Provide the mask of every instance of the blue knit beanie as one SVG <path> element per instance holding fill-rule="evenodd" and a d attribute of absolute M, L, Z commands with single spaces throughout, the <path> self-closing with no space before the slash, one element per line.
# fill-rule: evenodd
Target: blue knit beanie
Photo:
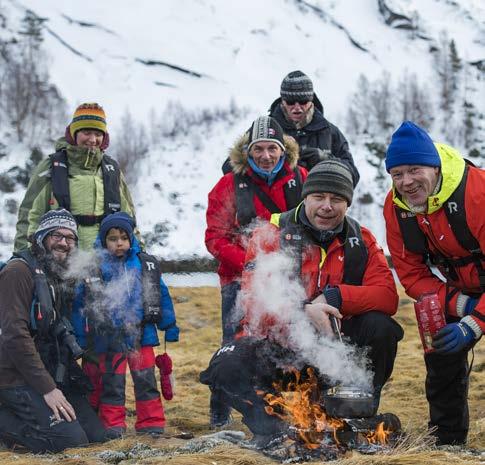
<path fill-rule="evenodd" d="M 103 247 L 106 247 L 106 236 L 110 229 L 115 228 L 121 229 L 125 231 L 128 235 L 130 239 L 131 244 L 133 236 L 133 232 L 135 225 L 135 220 L 131 216 L 124 212 L 117 212 L 107 215 L 102 221 L 100 225 L 99 234 L 101 241 Z"/>
<path fill-rule="evenodd" d="M 418 126 L 409 121 L 404 121 L 392 136 L 391 142 L 387 150 L 385 162 L 388 173 L 391 168 L 402 165 L 422 165 L 436 167 L 441 166 L 441 161 L 437 150 L 428 134 Z"/>

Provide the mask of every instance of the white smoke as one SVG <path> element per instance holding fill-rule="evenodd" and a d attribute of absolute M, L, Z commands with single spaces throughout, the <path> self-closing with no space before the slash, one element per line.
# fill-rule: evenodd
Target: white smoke
<path fill-rule="evenodd" d="M 135 309 L 126 308 L 127 300 L 134 291 L 136 279 L 140 279 L 136 270 L 125 268 L 115 278 L 108 282 L 100 281 L 93 285 L 94 293 L 90 294 L 88 299 L 84 294 L 85 305 L 82 310 L 82 314 L 89 317 L 91 323 L 98 327 L 105 327 L 110 325 L 114 318 L 121 319 L 125 334 L 137 337 L 139 332 L 138 322 L 135 318 Z M 71 254 L 66 272 L 66 279 L 74 280 L 78 285 L 90 279 L 99 277 L 99 256 L 94 250 L 86 251 L 78 249 Z"/>
<path fill-rule="evenodd" d="M 246 321 L 250 333 L 256 336 L 261 335 L 261 327 L 270 322 L 272 326 L 271 337 L 280 344 L 293 350 L 296 354 L 295 367 L 300 369 L 302 364 L 307 364 L 315 367 L 333 383 L 356 386 L 369 391 L 372 385 L 372 373 L 368 367 L 369 363 L 364 350 L 346 342 L 341 342 L 332 335 L 318 334 L 309 318 L 302 309 L 302 301 L 307 297 L 300 281 L 294 274 L 295 260 L 283 252 L 264 253 L 260 251 L 250 271 L 252 275 L 250 288 L 242 290 L 238 306 L 247 308 Z"/>

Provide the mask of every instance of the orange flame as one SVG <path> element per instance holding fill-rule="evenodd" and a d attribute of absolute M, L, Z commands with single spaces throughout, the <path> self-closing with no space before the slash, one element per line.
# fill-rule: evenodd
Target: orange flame
<path fill-rule="evenodd" d="M 384 422 L 380 422 L 377 426 L 374 432 L 371 432 L 365 436 L 368 442 L 372 444 L 379 444 L 383 445 L 388 443 L 389 437 L 389 435 L 392 431 L 384 428 Z"/>
<path fill-rule="evenodd" d="M 336 433 L 337 430 L 343 428 L 344 424 L 342 420 L 327 416 L 317 401 L 315 397 L 319 395 L 318 381 L 312 368 L 308 368 L 306 372 L 308 379 L 302 381 L 300 372 L 296 370 L 291 371 L 295 377 L 295 381 L 292 381 L 283 387 L 283 383 L 275 383 L 274 387 L 279 394 L 265 394 L 264 399 L 268 405 L 264 408 L 268 414 L 276 416 L 294 427 L 307 448 L 314 449 L 319 448 L 323 432 L 333 432 L 333 436 L 336 443 L 339 444 Z"/>

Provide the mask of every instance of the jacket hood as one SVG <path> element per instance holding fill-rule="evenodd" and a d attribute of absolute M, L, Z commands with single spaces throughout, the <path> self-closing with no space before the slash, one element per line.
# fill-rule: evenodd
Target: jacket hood
<path fill-rule="evenodd" d="M 56 141 L 55 148 L 56 152 L 62 150 L 66 150 L 69 163 L 75 165 L 83 169 L 96 169 L 100 164 L 103 157 L 104 153 L 100 148 L 96 148 L 93 150 L 89 150 L 85 147 L 76 146 L 69 143 L 64 136 Z"/>
<path fill-rule="evenodd" d="M 458 151 L 452 147 L 444 144 L 434 143 L 440 157 L 441 163 L 441 169 L 442 181 L 440 190 L 435 194 L 428 197 L 428 206 L 427 213 L 431 214 L 440 209 L 449 198 L 459 185 L 463 177 L 465 166 L 465 161 Z M 393 202 L 400 207 L 406 210 L 411 210 L 399 195 L 394 186 L 392 188 Z"/>
<path fill-rule="evenodd" d="M 249 134 L 246 133 L 238 139 L 230 151 L 230 163 L 234 174 L 244 174 L 249 168 L 247 147 L 249 140 Z M 297 142 L 292 137 L 285 134 L 283 137 L 284 141 L 286 160 L 292 170 L 297 166 L 297 164 L 299 157 L 299 147 Z"/>

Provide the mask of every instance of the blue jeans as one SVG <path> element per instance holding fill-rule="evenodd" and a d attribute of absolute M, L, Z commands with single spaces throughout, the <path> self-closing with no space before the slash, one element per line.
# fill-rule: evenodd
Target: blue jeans
<path fill-rule="evenodd" d="M 52 411 L 45 402 L 43 396 L 28 386 L 19 386 L 19 387 L 0 389 L 0 440 L 4 441 L 7 445 L 17 443 L 35 453 L 58 452 L 71 447 L 78 447 L 93 442 L 103 442 L 105 438 L 105 431 L 98 417 L 89 404 L 85 395 L 63 393 L 76 411 L 77 420 L 69 422 L 62 420 L 58 422 L 55 418 Z"/>

